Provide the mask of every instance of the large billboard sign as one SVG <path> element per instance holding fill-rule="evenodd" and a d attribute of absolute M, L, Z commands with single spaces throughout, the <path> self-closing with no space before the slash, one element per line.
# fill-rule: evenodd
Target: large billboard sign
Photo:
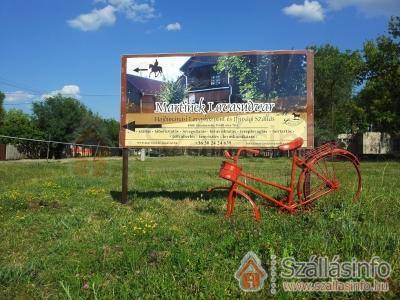
<path fill-rule="evenodd" d="M 126 55 L 122 57 L 121 84 L 121 120 L 120 143 L 122 147 L 157 148 L 171 147 L 198 148 L 236 148 L 240 147 L 263 148 L 271 148 L 301 136 L 305 147 L 313 147 L 313 52 L 304 50 L 290 50 L 286 51 L 262 51 L 162 54 Z"/>

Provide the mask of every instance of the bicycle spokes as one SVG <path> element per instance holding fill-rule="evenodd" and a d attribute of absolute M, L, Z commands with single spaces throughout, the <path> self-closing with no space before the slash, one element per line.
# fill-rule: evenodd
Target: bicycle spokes
<path fill-rule="evenodd" d="M 361 188 L 361 179 L 359 170 L 356 162 L 347 156 L 334 151 L 315 159 L 311 164 L 311 168 L 315 171 L 307 171 L 304 176 L 303 193 L 304 197 L 301 204 L 307 204 L 329 193 L 336 192 L 330 196 L 341 200 L 352 199 L 356 199 L 359 195 Z M 324 180 L 322 177 L 326 178 L 328 180 Z"/>

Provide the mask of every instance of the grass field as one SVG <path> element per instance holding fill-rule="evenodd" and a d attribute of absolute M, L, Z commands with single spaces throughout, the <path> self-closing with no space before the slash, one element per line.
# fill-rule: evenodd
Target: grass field
<path fill-rule="evenodd" d="M 299 260 L 308 260 L 310 255 L 321 255 L 331 257 L 338 254 L 343 261 L 355 257 L 368 260 L 375 255 L 391 263 L 393 270 L 389 283 L 391 292 L 383 294 L 375 293 L 331 294 L 283 293 L 278 279 L 278 299 L 315 298 L 400 298 L 400 219 L 400 162 L 362 162 L 363 190 L 361 199 L 356 203 L 332 195 L 317 202 L 312 210 L 290 215 L 272 207 L 262 207 L 262 224 L 254 223 L 248 203 L 240 201 L 231 219 L 225 221 L 225 192 L 217 192 L 208 197 L 204 191 L 210 186 L 226 184 L 216 176 L 222 158 L 192 157 L 149 158 L 143 162 L 131 160 L 129 173 L 130 201 L 126 206 L 116 201 L 120 188 L 121 160 L 88 160 L 47 162 L 0 162 L 0 299 L 30 299 L 34 298 L 69 299 L 204 298 L 271 298 L 268 279 L 263 291 L 253 294 L 241 292 L 234 275 L 243 256 L 251 249 L 259 256 L 268 272 L 270 255 L 274 254 L 279 258 L 293 256 Z M 245 167 L 259 174 L 285 183 L 284 172 L 279 168 L 288 168 L 288 161 L 283 159 L 254 159 L 244 159 Z"/>

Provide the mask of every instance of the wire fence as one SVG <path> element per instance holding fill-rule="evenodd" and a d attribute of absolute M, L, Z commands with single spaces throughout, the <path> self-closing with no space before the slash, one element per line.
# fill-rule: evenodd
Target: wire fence
<path fill-rule="evenodd" d="M 64 146 L 62 155 L 57 158 L 95 157 L 122 156 L 123 147 L 115 146 L 101 145 L 100 142 L 96 144 L 69 142 L 53 140 L 49 138 L 48 140 L 35 138 L 19 137 L 7 135 L 0 135 L 0 144 L 12 144 L 16 146 L 23 156 L 24 154 L 26 158 L 45 158 L 50 159 L 54 157 L 54 153 L 52 151 L 52 147 L 56 145 L 60 145 Z M 142 149 L 140 148 L 130 148 L 129 151 L 130 155 L 140 155 L 144 151 L 145 156 L 155 157 L 188 155 L 189 156 L 200 156 L 223 157 L 225 149 L 200 148 L 198 149 L 176 148 L 167 149 L 163 148 Z M 258 157 L 272 158 L 289 156 L 288 153 L 283 153 L 275 149 L 262 149 Z M 33 153 L 22 148 L 27 147 L 26 143 L 34 143 L 35 145 Z M 5 160 L 5 157 L 0 152 L 0 160 Z M 300 154 L 304 154 L 302 149 Z M 250 156 L 245 154 L 244 154 L 244 156 Z"/>
<path fill-rule="evenodd" d="M 121 147 L 113 146 L 108 146 L 92 144 L 86 144 L 69 142 L 65 142 L 50 140 L 37 139 L 29 138 L 19 137 L 4 135 L 0 135 L 0 138 L 14 139 L 19 140 L 29 141 L 38 142 L 48 143 L 55 144 L 59 144 L 76 146 L 91 147 L 103 148 L 110 149 L 122 149 Z"/>
<path fill-rule="evenodd" d="M 15 146 L 20 153 L 27 158 L 51 158 L 55 155 L 53 147 L 56 145 L 61 146 L 65 146 L 60 148 L 58 158 L 83 157 L 112 156 L 121 156 L 122 147 L 116 146 L 110 146 L 98 144 L 90 144 L 60 141 L 48 139 L 48 140 L 32 138 L 20 137 L 5 135 L 0 135 L 0 144 L 11 144 Z M 0 151 L 0 160 L 7 160 L 7 152 L 6 154 L 7 147 L 1 147 L 6 150 Z M 20 159 L 21 155 L 17 155 Z"/>

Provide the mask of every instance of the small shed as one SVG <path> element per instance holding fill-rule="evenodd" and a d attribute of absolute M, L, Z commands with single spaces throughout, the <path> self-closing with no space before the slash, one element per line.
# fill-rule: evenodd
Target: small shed
<path fill-rule="evenodd" d="M 396 155 L 400 153 L 400 138 L 383 132 L 364 132 L 366 133 L 350 134 L 339 134 L 338 139 L 343 147 L 359 155 Z"/>
<path fill-rule="evenodd" d="M 390 134 L 386 133 L 378 132 L 367 132 L 362 134 L 361 138 L 362 146 L 362 153 L 365 154 L 390 154 L 392 153 L 391 144 L 391 138 Z"/>
<path fill-rule="evenodd" d="M 16 160 L 25 158 L 25 156 L 21 153 L 18 150 L 14 145 L 10 144 L 0 144 L 0 161 L 9 160 Z"/>

